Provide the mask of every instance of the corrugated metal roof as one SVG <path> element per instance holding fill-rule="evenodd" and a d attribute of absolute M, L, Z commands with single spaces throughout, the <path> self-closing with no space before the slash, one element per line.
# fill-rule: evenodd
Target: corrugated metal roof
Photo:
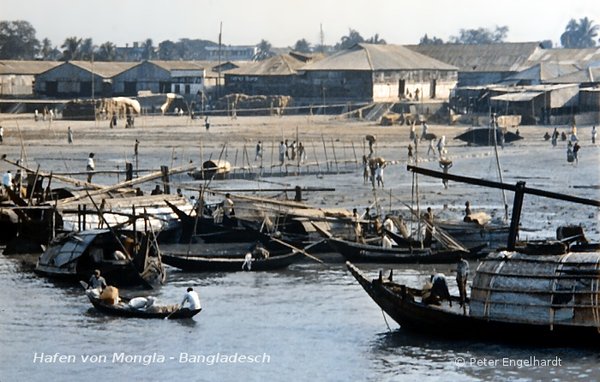
<path fill-rule="evenodd" d="M 296 74 L 298 69 L 305 65 L 304 61 L 295 58 L 287 54 L 283 55 L 278 55 L 265 60 L 252 63 L 230 71 L 226 74 L 236 75 L 255 76 L 279 76 L 292 75 Z"/>
<path fill-rule="evenodd" d="M 550 82 L 555 83 L 583 83 L 600 82 L 600 67 L 593 67 L 595 68 L 588 67 L 588 68 L 581 70 L 552 79 Z"/>
<path fill-rule="evenodd" d="M 561 64 L 546 62 L 541 62 L 508 77 L 504 80 L 529 80 L 541 82 L 550 80 L 560 76 L 562 74 L 577 72 L 579 69 L 575 64 Z"/>
<path fill-rule="evenodd" d="M 202 63 L 195 61 L 177 61 L 155 60 L 151 60 L 147 61 L 169 71 L 174 70 L 201 70 L 206 68 Z"/>
<path fill-rule="evenodd" d="M 498 101 L 504 101 L 517 102 L 530 101 L 536 97 L 545 94 L 542 92 L 521 92 L 517 93 L 509 93 L 501 95 L 490 97 L 491 100 Z"/>
<path fill-rule="evenodd" d="M 68 61 L 67 63 L 74 65 L 105 78 L 111 78 L 120 73 L 133 67 L 140 63 L 134 62 L 106 62 L 98 61 L 94 62 L 86 61 Z"/>
<path fill-rule="evenodd" d="M 573 64 L 583 69 L 592 66 L 600 66 L 600 48 L 596 48 L 576 49 L 567 49 L 563 48 L 555 49 L 540 49 L 535 52 L 530 59 L 532 64 L 533 63 L 541 62 L 567 64 Z"/>
<path fill-rule="evenodd" d="M 337 53 L 317 62 L 306 65 L 301 69 L 306 71 L 319 70 L 341 70 L 364 71 L 397 70 L 417 70 L 421 69 L 442 70 L 458 70 L 455 66 L 450 65 L 419 53 L 400 45 L 390 45 L 370 44 L 360 43 L 349 49 Z"/>
<path fill-rule="evenodd" d="M 57 66 L 61 64 L 61 62 L 55 61 L 44 61 L 22 60 L 0 60 L 0 74 L 23 74 L 21 75 L 30 74 L 38 74 L 44 72 Z"/>
<path fill-rule="evenodd" d="M 529 63 L 525 67 L 532 66 L 531 58 L 534 53 L 541 49 L 538 42 L 527 42 L 523 43 L 470 44 L 414 45 L 406 46 L 417 52 L 434 58 L 438 60 L 458 67 L 460 72 L 515 72 L 524 68 L 524 64 Z"/>

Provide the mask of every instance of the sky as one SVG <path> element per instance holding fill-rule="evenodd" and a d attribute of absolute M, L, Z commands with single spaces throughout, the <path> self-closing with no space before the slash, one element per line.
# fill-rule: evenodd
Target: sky
<path fill-rule="evenodd" d="M 352 28 L 358 31 L 365 39 L 377 34 L 391 44 L 416 44 L 424 34 L 441 38 L 445 41 L 451 36 L 457 36 L 460 30 L 483 27 L 493 29 L 497 26 L 508 26 L 509 30 L 506 41 L 517 42 L 552 40 L 556 47 L 569 20 L 587 17 L 600 25 L 600 7 L 597 0 L 572 0 L 561 2 L 554 0 L 502 0 L 496 1 L 474 0 L 288 0 L 103 0 L 0 0 L 0 20 L 27 20 L 36 28 L 38 39 L 49 38 L 54 46 L 60 46 L 67 37 L 75 36 L 84 38 L 91 37 L 96 45 L 109 41 L 121 46 L 151 38 L 155 45 L 166 39 L 174 41 L 184 38 L 218 41 L 219 29 L 222 22 L 222 43 L 228 45 L 255 45 L 264 39 L 276 47 L 292 46 L 302 38 L 315 45 L 320 41 L 320 29 L 322 25 L 325 45 L 333 45 Z"/>

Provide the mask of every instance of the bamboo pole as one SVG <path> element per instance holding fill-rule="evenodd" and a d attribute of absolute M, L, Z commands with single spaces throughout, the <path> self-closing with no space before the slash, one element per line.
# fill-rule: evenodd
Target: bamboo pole
<path fill-rule="evenodd" d="M 104 186 L 94 191 L 88 193 L 89 195 L 94 196 L 113 191 L 120 188 L 131 187 L 131 186 L 149 181 L 162 177 L 163 173 L 160 171 L 158 171 L 136 179 L 119 183 L 111 186 Z M 196 167 L 194 164 L 189 164 L 182 167 L 175 168 L 169 171 L 169 174 L 176 174 L 181 173 L 192 170 Z M 59 201 L 60 204 L 64 204 L 76 201 L 84 198 L 88 195 L 85 194 L 81 194 L 70 198 L 66 198 Z"/>
<path fill-rule="evenodd" d="M 327 168 L 328 173 L 330 171 L 330 167 L 328 158 L 327 153 L 325 141 L 323 134 L 322 135 L 322 140 L 324 151 L 324 152 Z"/>
<path fill-rule="evenodd" d="M 336 167 L 336 172 L 339 173 L 339 169 L 338 162 L 336 154 L 334 142 L 333 138 L 331 138 L 332 150 Z"/>
<path fill-rule="evenodd" d="M 355 148 L 354 143 L 355 142 L 351 141 L 352 145 L 352 147 L 354 155 L 356 167 L 358 170 L 359 166 L 359 161 L 358 161 Z"/>

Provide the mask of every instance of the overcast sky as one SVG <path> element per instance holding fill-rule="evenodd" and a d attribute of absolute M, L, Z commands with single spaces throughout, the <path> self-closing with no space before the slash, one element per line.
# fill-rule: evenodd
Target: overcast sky
<path fill-rule="evenodd" d="M 503 0 L 495 1 L 473 0 L 269 0 L 132 0 L 0 0 L 0 20 L 27 20 L 33 25 L 40 40 L 46 37 L 59 47 L 68 36 L 91 37 L 97 45 L 110 40 L 119 46 L 151 38 L 155 45 L 166 39 L 176 41 L 182 38 L 218 40 L 219 24 L 223 23 L 223 43 L 229 45 L 254 45 L 263 39 L 278 47 L 293 46 L 297 40 L 305 38 L 312 44 L 319 43 L 319 31 L 322 24 L 325 44 L 334 44 L 353 27 L 365 38 L 378 34 L 389 43 L 402 44 L 415 44 L 426 33 L 446 40 L 461 29 L 484 27 L 493 29 L 496 25 L 509 27 L 507 41 L 515 42 L 552 40 L 556 46 L 569 19 L 588 17 L 600 25 L 600 7 L 597 0 Z"/>

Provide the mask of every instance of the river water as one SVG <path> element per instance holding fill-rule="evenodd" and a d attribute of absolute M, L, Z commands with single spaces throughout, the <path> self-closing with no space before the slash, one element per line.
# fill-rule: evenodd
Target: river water
<path fill-rule="evenodd" d="M 503 345 L 482 342 L 441 340 L 406 332 L 380 311 L 341 263 L 320 264 L 312 263 L 295 264 L 282 272 L 186 274 L 169 267 L 168 283 L 152 293 L 161 303 L 175 303 L 180 301 L 186 288 L 191 285 L 200 292 L 203 311 L 191 320 L 149 320 L 108 317 L 94 311 L 80 286 L 54 282 L 36 275 L 19 258 L 1 255 L 0 260 L 0 339 L 0 381 L 78 381 L 101 378 L 108 381 L 163 381 L 172 378 L 203 381 L 229 381 L 242 379 L 253 381 L 397 381 L 544 380 L 585 381 L 600 380 L 600 353 L 589 349 L 543 348 Z M 432 270 L 432 266 L 395 266 L 395 279 L 418 286 Z M 364 264 L 363 268 L 375 277 L 380 266 Z M 450 274 L 450 267 L 437 265 L 435 270 Z"/>

